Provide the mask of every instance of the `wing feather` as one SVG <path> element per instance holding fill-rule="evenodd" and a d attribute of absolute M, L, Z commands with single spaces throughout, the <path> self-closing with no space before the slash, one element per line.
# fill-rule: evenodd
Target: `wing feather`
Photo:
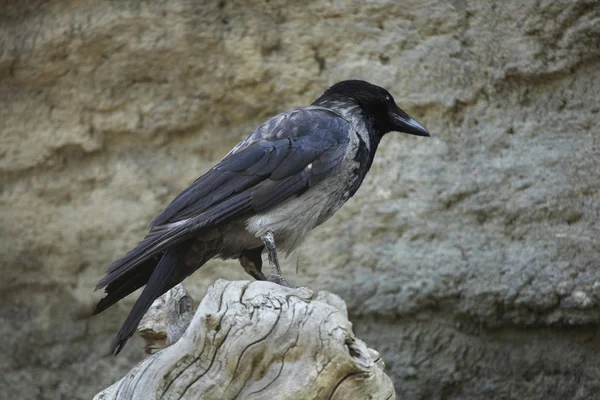
<path fill-rule="evenodd" d="M 335 170 L 344 157 L 349 139 L 350 124 L 338 114 L 322 108 L 309 107 L 280 114 L 259 127 L 218 164 L 194 182 L 171 202 L 164 211 L 151 222 L 150 231 L 143 241 L 110 267 L 106 277 L 99 282 L 97 289 L 133 273 L 134 268 L 154 256 L 198 233 L 201 229 L 211 227 L 242 215 L 254 212 L 261 212 L 305 191 L 320 182 Z"/>
<path fill-rule="evenodd" d="M 254 187 L 267 180 L 280 181 L 300 173 L 311 163 L 313 172 L 305 177 L 308 184 L 313 185 L 320 181 L 339 164 L 345 153 L 350 129 L 349 123 L 339 115 L 329 110 L 313 107 L 291 111 L 272 118 L 259 127 L 243 142 L 237 146 L 238 150 L 230 153 L 219 163 L 178 196 L 173 201 L 164 211 L 151 222 L 151 228 L 197 216 L 229 198 Z"/>

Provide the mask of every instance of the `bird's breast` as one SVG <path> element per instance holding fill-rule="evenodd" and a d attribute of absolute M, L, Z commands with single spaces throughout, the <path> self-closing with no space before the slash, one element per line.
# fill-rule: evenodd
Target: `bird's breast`
<path fill-rule="evenodd" d="M 356 180 L 360 178 L 355 171 L 359 164 L 353 157 L 346 157 L 338 169 L 334 173 L 318 184 L 310 188 L 299 196 L 293 197 L 270 209 L 246 219 L 247 231 L 259 238 L 268 231 L 272 231 L 275 235 L 277 248 L 289 253 L 302 243 L 308 233 L 313 229 L 328 220 L 354 193 L 356 185 Z"/>

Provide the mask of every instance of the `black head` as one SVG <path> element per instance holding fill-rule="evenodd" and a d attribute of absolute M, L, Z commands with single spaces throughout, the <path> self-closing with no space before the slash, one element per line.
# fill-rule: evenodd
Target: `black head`
<path fill-rule="evenodd" d="M 325 91 L 322 96 L 312 104 L 326 106 L 337 103 L 349 103 L 358 105 L 376 133 L 380 136 L 392 131 L 402 132 L 420 136 L 430 136 L 429 132 L 418 122 L 397 106 L 393 97 L 388 91 L 380 87 L 361 80 L 346 80 L 335 84 Z"/>

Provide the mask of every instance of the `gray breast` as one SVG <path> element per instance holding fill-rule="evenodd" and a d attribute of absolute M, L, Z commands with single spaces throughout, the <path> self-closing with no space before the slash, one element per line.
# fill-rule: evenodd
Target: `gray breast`
<path fill-rule="evenodd" d="M 351 191 L 358 177 L 355 172 L 359 165 L 355 159 L 355 150 L 358 145 L 358 137 L 354 137 L 351 141 L 343 160 L 333 173 L 326 179 L 297 197 L 293 197 L 270 209 L 247 219 L 247 231 L 259 238 L 268 231 L 274 232 L 278 249 L 288 253 L 292 251 L 300 245 L 311 230 L 328 220 L 352 195 Z"/>

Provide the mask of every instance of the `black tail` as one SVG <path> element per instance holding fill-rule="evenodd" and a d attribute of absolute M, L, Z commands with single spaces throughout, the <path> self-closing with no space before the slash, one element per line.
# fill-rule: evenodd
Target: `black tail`
<path fill-rule="evenodd" d="M 150 259 L 139 265 L 132 271 L 128 274 L 117 279 L 116 279 L 105 287 L 106 296 L 98 302 L 93 313 L 95 315 L 103 311 L 143 286 L 147 283 L 159 262 L 162 256 L 162 253 L 157 256 Z"/>
<path fill-rule="evenodd" d="M 126 270 L 120 271 L 116 274 L 110 274 L 101 281 L 101 287 L 105 287 L 106 296 L 100 300 L 93 313 L 98 314 L 141 287 L 146 285 L 120 330 L 113 344 L 112 351 L 115 355 L 119 353 L 129 338 L 133 335 L 143 316 L 156 299 L 183 280 L 217 254 L 221 247 L 221 242 L 196 243 L 194 239 L 187 239 L 153 255 L 134 262 L 129 262 Z"/>
<path fill-rule="evenodd" d="M 123 281 L 122 286 L 116 288 L 99 303 L 96 309 L 99 312 L 125 296 L 128 291 L 133 288 L 138 289 L 142 281 L 147 280 L 146 286 L 130 312 L 119 332 L 113 344 L 112 352 L 115 356 L 120 352 L 127 341 L 133 334 L 142 318 L 155 300 L 182 280 L 173 279 L 181 275 L 176 270 L 187 250 L 188 243 L 184 242 L 174 246 L 165 251 L 158 264 L 150 272 L 150 268 L 146 267 L 137 274 Z"/>
<path fill-rule="evenodd" d="M 136 274 L 140 266 L 162 254 L 169 248 L 186 240 L 189 235 L 189 230 L 182 226 L 178 226 L 173 228 L 165 227 L 157 227 L 148 233 L 144 239 L 123 257 L 112 264 L 109 268 L 105 277 L 96 285 L 96 290 L 101 289 L 107 286 L 111 283 Z M 153 264 L 156 265 L 156 260 Z"/>

